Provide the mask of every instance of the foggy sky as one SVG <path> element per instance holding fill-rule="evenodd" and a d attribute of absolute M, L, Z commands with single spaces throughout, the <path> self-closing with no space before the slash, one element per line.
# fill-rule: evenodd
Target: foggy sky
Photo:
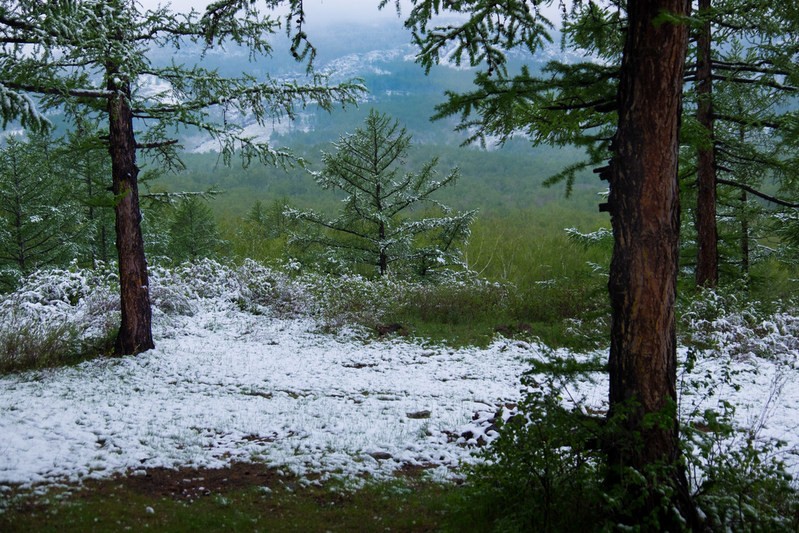
<path fill-rule="evenodd" d="M 321 25 L 331 22 L 339 22 L 347 20 L 362 22 L 378 19 L 384 20 L 389 19 L 397 19 L 396 10 L 393 5 L 388 6 L 382 10 L 377 9 L 380 0 L 304 0 L 304 5 L 307 17 L 307 21 L 310 26 Z M 174 11 L 187 12 L 192 8 L 199 11 L 203 10 L 210 0 L 138 0 L 146 8 L 153 8 L 157 5 L 171 5 Z"/>
<path fill-rule="evenodd" d="M 378 9 L 379 0 L 304 0 L 308 27 L 323 26 L 332 22 L 341 22 L 348 21 L 367 22 L 373 20 L 396 20 L 398 24 L 402 24 L 397 16 L 393 0 L 382 10 Z M 170 4 L 175 11 L 188 11 L 192 8 L 199 11 L 203 10 L 210 0 L 138 0 L 146 8 L 152 8 L 159 4 L 164 5 Z M 542 12 L 554 23 L 558 24 L 558 2 L 552 2 L 552 5 L 543 7 Z M 411 4 L 409 0 L 401 0 L 403 16 L 409 13 Z"/>

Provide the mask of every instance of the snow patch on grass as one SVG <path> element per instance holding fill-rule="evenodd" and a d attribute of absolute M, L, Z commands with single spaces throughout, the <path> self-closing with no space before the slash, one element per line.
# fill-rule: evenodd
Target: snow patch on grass
<path fill-rule="evenodd" d="M 488 349 L 453 350 L 396 340 L 365 344 L 347 335 L 323 335 L 312 332 L 319 326 L 312 320 L 258 316 L 228 308 L 198 312 L 171 320 L 167 328 L 160 324 L 156 350 L 134 357 L 96 360 L 70 368 L 32 371 L 0 378 L 0 434 L 5 436 L 0 447 L 0 482 L 25 484 L 65 479 L 72 481 L 161 466 L 220 467 L 234 461 L 264 461 L 301 475 L 316 473 L 346 477 L 385 477 L 404 465 L 434 465 L 444 477 L 462 461 L 471 461 L 471 449 L 450 443 L 447 435 L 470 423 L 473 413 L 515 398 L 523 359 L 534 354 L 529 346 L 497 342 Z M 412 419 L 407 414 L 430 409 L 428 419 Z"/>
<path fill-rule="evenodd" d="M 475 446 L 495 438 L 492 426 L 500 406 L 506 418 L 520 397 L 521 379 L 528 359 L 548 360 L 554 356 L 593 360 L 597 354 L 571 354 L 528 343 L 498 339 L 486 348 L 458 349 L 400 338 L 365 341 L 363 331 L 344 322 L 331 330 L 329 278 L 320 292 L 306 281 L 250 262 L 236 268 L 204 260 L 197 264 L 152 271 L 156 349 L 135 357 L 94 359 L 71 367 L 27 371 L 0 377 L 0 483 L 29 485 L 103 477 L 122 472 L 141 473 L 152 467 L 219 467 L 238 461 L 261 461 L 311 479 L 335 476 L 350 479 L 385 478 L 407 465 L 426 467 L 431 475 L 444 478 L 456 476 L 458 465 L 475 461 Z M 681 375 L 681 414 L 687 424 L 708 408 L 716 409 L 728 402 L 737 406 L 735 421 L 756 439 L 782 439 L 787 445 L 779 450 L 793 474 L 799 473 L 799 389 L 796 380 L 798 320 L 787 311 L 760 318 L 727 310 L 710 312 L 705 308 L 684 313 L 698 348 L 680 350 L 681 361 L 692 370 Z M 80 342 L 93 335 L 107 334 L 108 322 L 116 319 L 114 275 L 64 271 L 40 275 L 0 302 L 0 313 L 21 313 L 30 324 L 72 323 Z M 568 385 L 562 395 L 566 402 L 596 415 L 607 409 L 607 376 L 600 372 Z"/>

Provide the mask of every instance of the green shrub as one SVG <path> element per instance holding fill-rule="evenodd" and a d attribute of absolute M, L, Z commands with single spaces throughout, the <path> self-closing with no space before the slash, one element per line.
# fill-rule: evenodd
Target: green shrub
<path fill-rule="evenodd" d="M 714 531 L 796 531 L 799 527 L 799 498 L 790 476 L 786 473 L 784 464 L 778 459 L 780 448 L 784 446 L 782 442 L 758 441 L 751 432 L 737 432 L 730 423 L 719 420 L 717 413 L 711 413 L 704 423 L 684 429 L 684 437 L 690 444 L 693 453 L 687 454 L 695 488 L 694 498 L 699 509 L 706 519 L 707 527 Z"/>
<path fill-rule="evenodd" d="M 451 324 L 479 322 L 485 317 L 502 317 L 507 315 L 512 288 L 506 284 L 485 281 L 475 277 L 464 274 L 458 276 L 454 275 L 439 283 L 422 283 L 408 284 L 396 306 L 395 313 L 400 316 L 413 317 L 421 321 Z"/>
<path fill-rule="evenodd" d="M 507 532 L 520 531 L 542 531 L 657 530 L 666 527 L 660 520 L 673 520 L 669 528 L 683 522 L 670 506 L 675 494 L 673 486 L 658 481 L 672 478 L 668 471 L 656 465 L 644 472 L 627 469 L 617 474 L 620 481 L 611 487 L 606 480 L 606 457 L 603 444 L 619 438 L 612 425 L 578 400 L 579 382 L 606 370 L 601 360 L 579 361 L 551 356 L 546 360 L 532 363 L 532 368 L 523 378 L 523 396 L 516 409 L 495 419 L 499 435 L 481 452 L 483 462 L 468 468 L 465 487 L 454 514 L 463 521 L 453 524 L 454 529 Z M 716 393 L 734 389 L 741 378 L 740 362 L 726 351 L 721 366 L 714 364 L 712 373 L 696 362 L 700 356 L 712 357 L 718 363 L 718 353 L 690 350 L 681 379 L 681 401 L 686 402 L 686 393 L 701 403 L 717 398 L 710 409 L 684 409 L 681 434 L 690 491 L 703 527 L 710 531 L 796 531 L 799 526 L 799 494 L 781 459 L 787 453 L 782 442 L 763 438 L 759 433 L 765 418 L 749 429 L 734 426 L 734 406 Z M 653 482 L 667 506 L 656 513 L 643 518 L 625 494 L 647 494 Z M 710 298 L 702 308 L 721 321 L 728 309 L 718 298 Z M 779 371 L 769 401 L 779 402 Z"/>
<path fill-rule="evenodd" d="M 589 531 L 598 529 L 596 520 L 602 513 L 603 497 L 601 456 L 596 445 L 599 434 L 599 420 L 564 408 L 561 395 L 563 383 L 550 372 L 542 384 L 528 373 L 523 384 L 528 391 L 512 415 L 498 418 L 507 420 L 499 425 L 499 436 L 481 453 L 484 461 L 467 469 L 467 481 L 456 514 L 473 530 L 502 532 L 551 531 Z"/>
<path fill-rule="evenodd" d="M 454 523 L 455 530 L 468 525 L 471 530 L 506 532 L 541 531 L 602 531 L 637 525 L 647 531 L 664 527 L 655 516 L 641 517 L 634 507 L 621 507 L 620 492 L 646 494 L 648 484 L 664 475 L 657 467 L 643 474 L 627 468 L 619 485 L 610 488 L 605 481 L 605 458 L 598 444 L 609 437 L 610 428 L 576 410 L 566 410 L 550 381 L 547 388 L 529 394 L 519 406 L 519 411 L 499 427 L 499 435 L 482 454 L 485 461 L 467 470 L 467 480 L 455 513 L 463 521 Z M 796 531 L 799 526 L 799 496 L 776 453 L 781 443 L 759 443 L 749 436 L 736 447 L 730 444 L 731 427 L 703 426 L 702 430 L 685 431 L 686 445 L 690 444 L 689 462 L 694 502 L 708 531 Z M 665 502 L 672 502 L 673 489 L 666 484 L 657 484 Z M 664 517 L 674 512 L 668 508 L 662 510 Z"/>

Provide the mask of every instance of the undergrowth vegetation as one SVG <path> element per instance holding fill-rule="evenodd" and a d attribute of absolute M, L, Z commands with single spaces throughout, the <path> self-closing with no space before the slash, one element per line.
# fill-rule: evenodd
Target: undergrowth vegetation
<path fill-rule="evenodd" d="M 794 304 L 760 303 L 744 296 L 739 285 L 713 291 L 702 291 L 681 302 L 681 335 L 683 345 L 679 373 L 681 443 L 691 499 L 703 528 L 710 531 L 796 531 L 799 526 L 799 495 L 795 481 L 788 472 L 785 461 L 795 457 L 798 451 L 763 431 L 779 408 L 783 388 L 799 368 L 799 325 Z M 580 397 L 581 383 L 605 374 L 600 369 L 602 361 L 583 356 L 565 360 L 554 355 L 546 362 L 534 362 L 523 378 L 522 400 L 498 420 L 498 438 L 482 451 L 483 461 L 471 466 L 454 515 L 461 525 L 487 531 L 564 531 L 613 530 L 623 523 L 643 525 L 653 530 L 661 530 L 664 524 L 650 523 L 630 509 L 617 507 L 615 495 L 606 489 L 605 444 L 614 440 L 614 430 L 605 423 L 605 412 L 592 407 Z M 735 412 L 744 406 L 736 395 L 745 382 L 760 382 L 765 402 L 741 424 Z M 623 472 L 624 485 L 630 487 L 646 478 L 633 470 Z"/>
<path fill-rule="evenodd" d="M 509 281 L 488 281 L 471 272 L 454 272 L 434 280 L 369 279 L 356 274 L 335 275 L 303 270 L 298 264 L 289 262 L 273 267 L 251 260 L 234 263 L 203 259 L 174 266 L 154 266 L 150 273 L 150 292 L 157 326 L 159 320 L 168 321 L 171 315 L 192 316 L 201 306 L 225 303 L 258 314 L 314 316 L 327 331 L 351 326 L 362 329 L 366 336 L 399 333 L 457 345 L 487 345 L 496 334 L 529 338 L 537 337 L 552 345 L 591 345 L 597 337 L 585 334 L 586 328 L 576 327 L 582 293 L 595 288 L 573 287 L 565 280 L 548 280 L 522 288 Z M 0 298 L 0 369 L 6 371 L 74 363 L 87 357 L 110 353 L 119 316 L 118 285 L 114 264 L 90 269 L 77 268 L 41 270 L 22 280 L 20 288 Z"/>
<path fill-rule="evenodd" d="M 683 447 L 692 497 L 707 525 L 715 530 L 795 530 L 799 524 L 799 505 L 795 486 L 782 462 L 788 451 L 780 441 L 764 437 L 761 430 L 778 405 L 782 387 L 797 368 L 799 325 L 795 306 L 788 301 L 759 303 L 735 285 L 723 289 L 699 292 L 680 301 L 682 361 L 679 373 Z M 272 267 L 250 260 L 235 264 L 206 259 L 170 267 L 153 267 L 150 287 L 157 324 L 167 325 L 174 316 L 190 317 L 210 308 L 241 311 L 272 317 L 314 317 L 321 330 L 357 329 L 363 338 L 388 334 L 416 335 L 438 342 L 488 343 L 496 334 L 534 338 L 542 333 L 526 305 L 535 292 L 543 308 L 562 298 L 576 299 L 597 290 L 597 275 L 587 273 L 584 283 L 566 290 L 558 280 L 520 288 L 511 282 L 487 281 L 473 273 L 459 272 L 435 283 L 394 279 L 372 280 L 356 275 L 335 276 L 305 271 L 294 263 Z M 604 413 L 581 402 L 579 380 L 603 379 L 605 368 L 601 350 L 566 360 L 553 351 L 547 360 L 535 363 L 525 375 L 522 399 L 496 417 L 499 436 L 481 451 L 484 461 L 467 468 L 464 488 L 455 492 L 456 510 L 448 514 L 455 529 L 469 524 L 496 531 L 596 529 L 623 521 L 625 510 L 616 508 L 614 496 L 604 490 L 603 445 L 613 430 L 603 425 Z M 91 270 L 75 268 L 37 272 L 22 281 L 20 288 L 0 299 L 0 366 L 3 372 L 74 363 L 93 355 L 110 353 L 118 316 L 116 277 L 111 264 Z M 767 404 L 747 428 L 733 424 L 736 406 L 730 395 L 746 373 L 758 376 L 762 361 L 776 366 Z M 577 313 L 556 309 L 540 323 L 557 323 L 557 334 L 545 340 L 597 347 L 608 317 L 596 303 L 594 319 L 584 319 L 578 303 L 571 302 Z"/>
<path fill-rule="evenodd" d="M 614 493 L 606 491 L 602 440 L 612 438 L 612 431 L 602 425 L 603 418 L 563 408 L 562 385 L 548 379 L 544 386 L 530 391 L 518 406 L 518 411 L 500 427 L 499 436 L 482 454 L 485 461 L 468 468 L 468 479 L 453 516 L 464 526 L 468 525 L 482 531 L 512 532 L 533 531 L 611 531 L 621 523 L 648 523 L 632 510 L 617 507 Z M 720 413 L 709 409 L 706 422 L 683 426 L 683 443 L 690 482 L 691 497 L 706 528 L 711 531 L 795 531 L 799 524 L 799 498 L 797 490 L 777 452 L 782 443 L 758 439 L 749 431 L 733 426 L 731 411 Z M 633 470 L 624 473 L 625 485 L 633 486 L 645 479 Z M 649 523 L 650 530 L 660 530 L 663 524 Z"/>
<path fill-rule="evenodd" d="M 107 353 L 113 345 L 114 325 L 117 321 L 119 312 L 118 300 L 112 292 L 115 276 L 107 269 L 87 270 L 55 270 L 37 271 L 25 278 L 18 289 L 0 299 L 0 370 L 5 371 L 73 363 L 81 360 L 87 356 Z"/>
<path fill-rule="evenodd" d="M 434 280 L 370 279 L 357 274 L 335 275 L 306 270 L 297 263 L 287 262 L 273 266 L 251 260 L 234 263 L 206 259 L 169 266 L 152 267 L 150 289 L 157 323 L 174 315 L 194 315 L 202 305 L 219 305 L 220 301 L 257 314 L 315 317 L 323 329 L 360 328 L 367 337 L 394 333 L 455 345 L 486 345 L 497 335 L 540 341 L 549 346 L 586 350 L 604 346 L 609 326 L 609 310 L 604 295 L 604 277 L 601 268 L 581 255 L 582 248 L 564 237 L 550 257 L 550 266 L 529 271 L 525 280 L 518 273 L 505 280 L 491 281 L 473 271 L 454 272 Z M 68 268 L 37 271 L 22 280 L 18 289 L 0 298 L 0 369 L 5 371 L 64 364 L 111 352 L 119 312 L 117 279 L 114 266 L 101 264 L 95 269 Z M 791 300 L 755 300 L 737 283 L 726 288 L 683 296 L 677 311 L 681 319 L 680 334 L 683 344 L 709 350 L 724 347 L 726 355 L 772 357 L 797 349 L 797 320 Z M 490 262 L 482 266 L 483 273 L 491 267 Z M 582 266 L 574 264 L 575 257 L 584 262 Z"/>

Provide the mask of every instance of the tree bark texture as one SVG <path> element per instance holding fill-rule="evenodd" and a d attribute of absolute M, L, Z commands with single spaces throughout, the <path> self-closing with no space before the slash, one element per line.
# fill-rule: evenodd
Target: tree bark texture
<path fill-rule="evenodd" d="M 700 17 L 705 16 L 697 35 L 697 120 L 706 132 L 708 143 L 700 145 L 697 156 L 697 188 L 696 225 L 698 246 L 696 272 L 696 285 L 703 287 L 715 287 L 718 282 L 718 264 L 716 202 L 716 172 L 713 107 L 712 98 L 713 87 L 712 78 L 711 47 L 712 40 L 710 20 L 708 14 L 711 7 L 711 0 L 699 0 L 698 8 Z"/>
<path fill-rule="evenodd" d="M 630 467 L 644 474 L 654 465 L 664 466 L 664 478 L 649 480 L 649 489 L 644 508 L 636 508 L 635 512 L 657 514 L 660 503 L 654 485 L 666 483 L 688 497 L 684 473 L 679 467 L 678 427 L 676 414 L 676 340 L 674 308 L 678 267 L 679 223 L 678 155 L 682 84 L 688 33 L 687 24 L 662 19 L 664 13 L 677 17 L 687 16 L 690 8 L 687 0 L 628 2 L 628 27 L 620 76 L 618 128 L 614 139 L 611 165 L 609 206 L 614 234 L 614 248 L 609 281 L 612 315 L 610 358 L 609 421 L 620 433 L 608 442 L 608 483 L 617 483 L 626 468 Z M 630 502 L 636 501 L 640 494 L 630 494 Z"/>
<path fill-rule="evenodd" d="M 386 232 L 386 227 L 385 222 L 381 220 L 378 225 L 378 236 L 379 256 L 378 261 L 379 273 L 381 277 L 386 276 L 388 269 L 388 255 L 385 248 Z M 381 215 L 383 214 L 382 197 L 382 191 L 379 182 L 376 186 L 374 199 L 376 212 Z M 378 151 L 378 146 L 375 135 L 375 140 L 373 161 L 374 161 L 373 173 L 376 177 L 379 173 L 377 166 L 377 161 L 379 160 Z"/>
<path fill-rule="evenodd" d="M 741 260 L 741 264 L 742 272 L 748 277 L 750 270 L 750 236 L 749 219 L 748 196 L 747 191 L 742 189 L 740 192 L 740 228 L 741 234 L 740 238 Z M 738 134 L 741 144 L 745 143 L 746 133 L 744 126 L 740 124 Z M 739 103 L 739 110 L 743 105 Z"/>
<path fill-rule="evenodd" d="M 746 191 L 741 191 L 740 195 L 741 209 L 740 229 L 741 233 L 740 238 L 741 260 L 741 268 L 743 273 L 748 277 L 750 270 L 750 235 L 748 213 L 748 197 Z"/>
<path fill-rule="evenodd" d="M 119 81 L 113 69 L 110 69 L 108 87 L 115 94 L 108 100 L 109 126 L 109 151 L 111 155 L 113 192 L 115 196 L 116 232 L 116 245 L 118 253 L 121 300 L 121 323 L 115 346 L 116 354 L 136 354 L 153 348 L 148 275 L 142 233 L 137 179 L 139 170 L 136 164 L 136 147 L 130 105 L 130 84 Z"/>

